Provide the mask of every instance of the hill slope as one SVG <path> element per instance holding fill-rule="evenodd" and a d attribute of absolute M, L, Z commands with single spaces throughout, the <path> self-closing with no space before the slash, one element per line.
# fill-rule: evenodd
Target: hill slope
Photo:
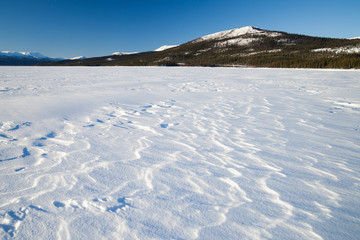
<path fill-rule="evenodd" d="M 219 32 L 201 37 L 181 45 L 161 51 L 146 52 L 119 56 L 108 56 L 72 61 L 68 60 L 50 63 L 40 63 L 43 65 L 88 65 L 92 66 L 96 65 L 107 66 L 117 65 L 130 66 L 155 66 L 159 65 L 174 66 L 180 65 L 197 66 L 231 66 L 236 65 L 262 67 L 290 67 L 313 68 L 360 68 L 360 39 L 341 39 L 314 37 L 296 34 L 292 34 L 276 31 L 270 31 L 248 26 L 240 28 Z"/>

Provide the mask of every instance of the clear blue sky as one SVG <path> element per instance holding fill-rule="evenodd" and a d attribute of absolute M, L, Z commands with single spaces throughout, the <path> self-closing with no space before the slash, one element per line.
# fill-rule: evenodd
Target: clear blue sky
<path fill-rule="evenodd" d="M 204 35 L 224 30 L 250 25 L 265 29 L 282 31 L 317 36 L 344 38 L 356 37 L 360 36 L 360 0 L 270 0 L 121 0 L 0 0 L 0 50 L 19 51 L 36 51 L 51 57 L 72 57 L 82 55 L 87 57 L 108 55 L 116 51 L 125 52 L 146 51 L 153 50 L 163 45 L 180 44 Z"/>

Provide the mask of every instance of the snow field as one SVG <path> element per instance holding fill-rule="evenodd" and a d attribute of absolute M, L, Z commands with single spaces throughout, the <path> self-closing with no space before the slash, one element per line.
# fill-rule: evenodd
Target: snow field
<path fill-rule="evenodd" d="M 307 239 L 356 239 L 360 233 L 359 163 L 360 99 L 360 71 L 352 71 L 204 68 L 150 68 L 128 67 L 89 68 L 82 67 L 0 67 L 0 235 L 2 239 L 48 239 Z"/>

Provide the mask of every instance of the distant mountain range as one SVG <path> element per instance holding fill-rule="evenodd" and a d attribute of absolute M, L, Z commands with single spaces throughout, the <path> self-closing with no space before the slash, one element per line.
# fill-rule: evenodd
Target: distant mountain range
<path fill-rule="evenodd" d="M 4 51 L 0 51 L 0 65 L 33 65 L 40 62 L 48 62 L 64 60 L 63 58 L 51 58 L 43 55 L 37 52 L 20 52 Z"/>
<path fill-rule="evenodd" d="M 153 51 L 127 54 L 115 53 L 109 56 L 81 59 L 41 62 L 36 65 L 76 66 L 226 66 L 277 67 L 300 68 L 360 68 L 360 39 L 343 39 L 316 37 L 308 36 L 277 31 L 270 31 L 248 26 L 240 28 L 219 32 L 207 35 L 177 46 L 173 45 L 162 47 Z"/>

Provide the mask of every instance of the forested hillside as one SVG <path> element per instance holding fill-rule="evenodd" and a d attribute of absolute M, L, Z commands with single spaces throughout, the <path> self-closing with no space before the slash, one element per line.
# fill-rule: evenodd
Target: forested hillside
<path fill-rule="evenodd" d="M 68 60 L 50 63 L 40 63 L 40 65 L 97 66 L 212 66 L 238 66 L 261 67 L 294 68 L 360 68 L 360 39 L 338 39 L 308 36 L 296 34 L 290 34 L 283 32 L 269 31 L 251 27 L 245 27 L 208 35 L 175 47 L 161 51 L 144 52 L 135 54 L 116 56 L 115 55 L 79 60 Z"/>

